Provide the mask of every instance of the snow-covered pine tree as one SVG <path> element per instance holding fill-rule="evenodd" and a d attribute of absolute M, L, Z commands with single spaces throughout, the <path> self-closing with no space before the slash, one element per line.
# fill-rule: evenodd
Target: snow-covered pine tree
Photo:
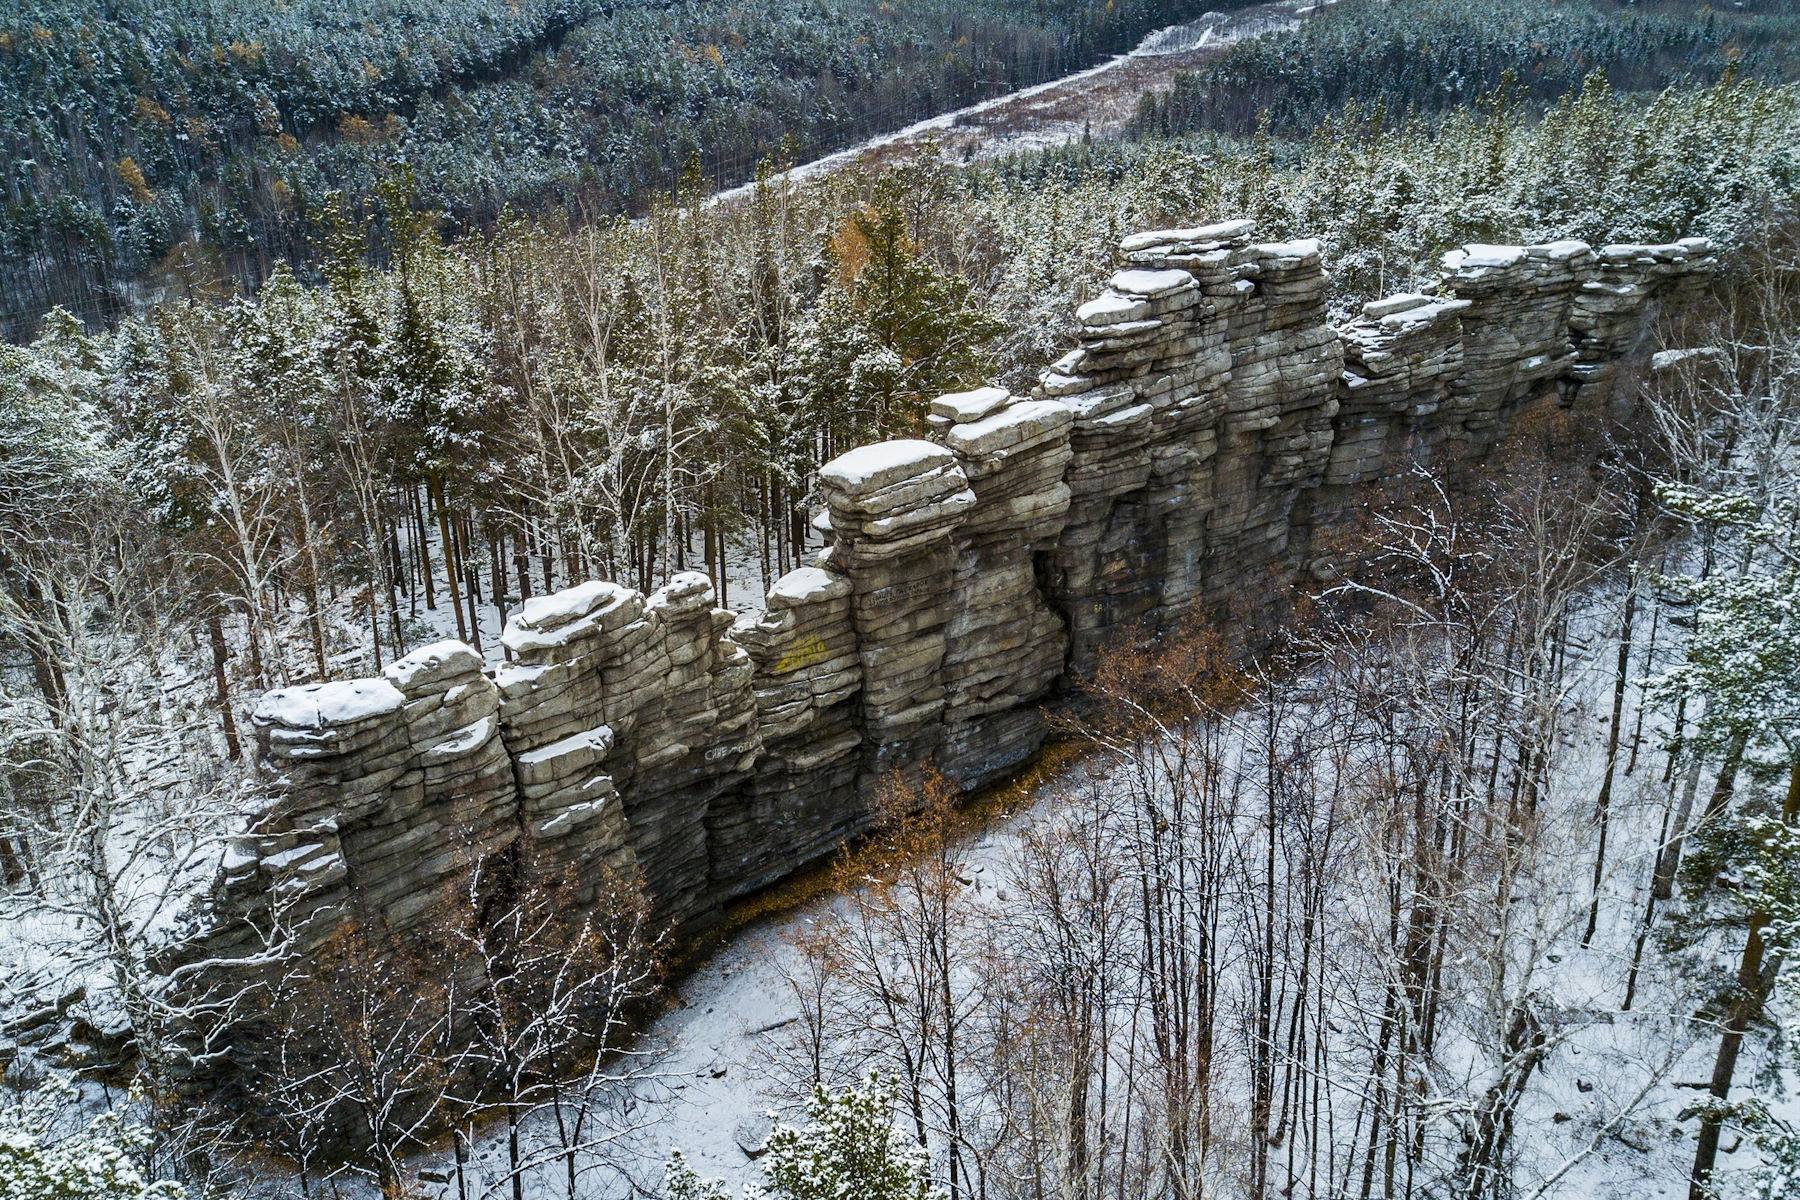
<path fill-rule="evenodd" d="M 817 1087 L 807 1105 L 808 1126 L 802 1128 L 777 1122 L 769 1138 L 767 1156 L 763 1165 L 764 1185 L 746 1186 L 743 1200 L 936 1200 L 943 1194 L 932 1184 L 927 1150 L 901 1132 L 892 1121 L 897 1088 L 873 1072 L 859 1084 L 836 1094 Z M 728 1200 L 729 1192 L 720 1181 L 701 1178 L 676 1150 L 667 1162 L 663 1200 Z"/>
<path fill-rule="evenodd" d="M 68 1110 L 74 1096 L 67 1085 L 47 1084 L 0 1100 L 0 1194 L 11 1200 L 186 1200 L 187 1192 L 180 1183 L 154 1180 L 144 1169 L 141 1160 L 154 1141 L 148 1130 L 128 1119 L 120 1110 L 105 1111 L 86 1123 L 71 1122 Z"/>

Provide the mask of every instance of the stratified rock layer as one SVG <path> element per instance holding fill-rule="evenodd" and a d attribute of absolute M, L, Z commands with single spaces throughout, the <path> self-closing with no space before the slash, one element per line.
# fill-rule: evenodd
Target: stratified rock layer
<path fill-rule="evenodd" d="M 1556 404 L 1593 412 L 1629 404 L 1662 311 L 1703 288 L 1714 262 L 1703 239 L 1653 246 L 1469 246 L 1446 256 L 1439 285 L 1371 302 L 1337 329 L 1326 324 L 1324 269 L 1317 241 L 1259 243 L 1249 221 L 1126 237 L 1110 288 L 1078 309 L 1079 341 L 1025 398 L 991 387 L 938 398 L 923 437 L 857 448 L 823 466 L 817 483 L 829 548 L 770 588 L 765 611 L 737 616 L 717 608 L 705 576 L 680 574 L 651 596 L 595 581 L 525 603 L 502 635 L 512 661 L 488 674 L 472 649 L 447 641 L 413 652 L 378 678 L 286 689 L 266 695 L 253 713 L 266 800 L 227 855 L 194 937 L 169 962 L 248 957 L 273 921 L 312 942 L 344 915 L 379 921 L 402 937 L 423 927 L 478 858 L 521 850 L 574 877 L 585 899 L 605 869 L 636 864 L 664 920 L 689 933 L 706 927 L 725 902 L 780 879 L 869 828 L 874 785 L 887 773 L 933 763 L 964 788 L 1004 777 L 1042 744 L 1044 702 L 1122 630 L 1149 633 L 1249 596 L 1275 601 L 1304 563 L 1316 530 L 1353 511 L 1368 486 L 1398 480 L 1416 463 L 1478 461 L 1533 405 Z"/>
<path fill-rule="evenodd" d="M 734 616 L 716 606 L 707 576 L 685 572 L 648 597 L 628 588 L 596 581 L 529 601 L 509 621 L 501 640 L 515 660 L 496 671 L 502 732 L 518 766 L 517 810 L 524 834 L 558 868 L 637 863 L 662 917 L 679 927 L 704 924 L 717 907 L 710 881 L 707 818 L 714 801 L 749 779 L 761 744 L 749 654 L 721 636 Z"/>
<path fill-rule="evenodd" d="M 856 801 L 863 739 L 859 720 L 862 671 L 851 616 L 852 587 L 848 578 L 814 566 L 788 572 L 770 590 L 765 611 L 739 617 L 729 636 L 746 650 L 754 665 L 753 690 L 764 746 L 748 785 L 712 808 L 709 818 L 713 886 L 727 899 L 755 890 L 824 855 L 866 827 L 864 807 Z"/>

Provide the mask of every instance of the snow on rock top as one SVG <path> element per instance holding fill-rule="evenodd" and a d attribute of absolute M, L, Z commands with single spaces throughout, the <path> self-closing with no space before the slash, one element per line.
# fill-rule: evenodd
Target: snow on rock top
<path fill-rule="evenodd" d="M 1443 316 L 1462 312 L 1472 306 L 1471 301 L 1438 299 L 1419 306 L 1388 314 L 1380 319 L 1380 324 L 1387 329 L 1402 329 L 1430 323 Z"/>
<path fill-rule="evenodd" d="M 965 422 L 979 420 L 1005 406 L 1010 400 L 1010 392 L 1005 388 L 989 386 L 968 391 L 943 395 L 933 400 L 930 407 L 932 415 L 944 417 L 954 422 Z"/>
<path fill-rule="evenodd" d="M 1704 347 L 1673 349 L 1656 352 L 1651 356 L 1651 371 L 1660 372 L 1670 371 L 1688 362 L 1716 362 L 1724 359 L 1724 352 L 1720 347 Z"/>
<path fill-rule="evenodd" d="M 1063 399 L 1060 403 L 1069 410 L 1077 421 L 1087 421 L 1113 413 L 1131 403 L 1136 397 L 1135 389 L 1128 383 L 1123 383 L 1096 389 Z"/>
<path fill-rule="evenodd" d="M 956 426 L 948 433 L 947 440 L 951 448 L 971 457 L 1006 453 L 1017 446 L 1038 444 L 1046 435 L 1074 421 L 1074 413 L 1066 403 L 1050 399 L 1023 402 L 980 421 Z"/>
<path fill-rule="evenodd" d="M 1149 307 L 1146 301 L 1114 293 L 1108 293 L 1079 306 L 1076 313 L 1077 319 L 1083 325 L 1093 327 L 1110 326 L 1138 320 L 1148 313 Z"/>
<path fill-rule="evenodd" d="M 1255 221 L 1247 219 L 1240 219 L 1205 226 L 1149 231 L 1128 236 L 1119 243 L 1120 252 L 1127 254 L 1160 246 L 1181 244 L 1226 242 L 1246 238 L 1255 231 Z"/>
<path fill-rule="evenodd" d="M 1365 303 L 1362 310 L 1364 317 L 1375 320 L 1422 306 L 1430 302 L 1430 298 L 1422 293 L 1410 292 L 1395 295 Z"/>
<path fill-rule="evenodd" d="M 1530 257 L 1546 259 L 1553 261 L 1566 261 L 1592 254 L 1592 248 L 1587 242 L 1576 239 L 1564 239 L 1556 241 L 1529 246 L 1524 249 Z"/>
<path fill-rule="evenodd" d="M 955 462 L 954 455 L 942 446 L 920 439 L 903 439 L 863 446 L 844 453 L 821 467 L 819 473 L 822 482 L 852 493 L 868 492 Z"/>
<path fill-rule="evenodd" d="M 772 610 L 795 608 L 809 603 L 823 602 L 848 596 L 852 590 L 849 578 L 833 574 L 817 567 L 801 567 L 781 576 L 770 589 L 767 596 L 768 607 Z"/>
<path fill-rule="evenodd" d="M 279 689 L 265 693 L 253 710 L 252 718 L 257 724 L 276 725 L 292 729 L 316 729 L 353 724 L 397 712 L 405 703 L 404 694 L 385 678 L 338 681 Z"/>
<path fill-rule="evenodd" d="M 420 647 L 387 666 L 384 676 L 402 692 L 410 696 L 417 690 L 469 673 L 482 671 L 484 659 L 465 643 L 451 638 Z"/>
<path fill-rule="evenodd" d="M 1710 253 L 1710 242 L 1705 239 L 1685 239 L 1679 242 L 1659 244 L 1622 243 L 1605 245 L 1599 251 L 1600 257 L 1608 262 L 1619 263 L 1646 260 L 1671 262 L 1684 261 L 1688 256 Z"/>
<path fill-rule="evenodd" d="M 1445 269 L 1451 272 L 1513 267 L 1526 259 L 1526 252 L 1522 247 L 1481 244 L 1468 244 L 1459 249 L 1447 252 L 1442 260 Z"/>
<path fill-rule="evenodd" d="M 627 590 L 614 583 L 599 581 L 589 581 L 579 585 L 527 600 L 507 624 L 516 623 L 521 629 L 540 632 L 555 629 L 584 617 L 603 605 L 618 599 Z"/>
<path fill-rule="evenodd" d="M 590 750 L 603 757 L 614 745 L 614 734 L 610 726 L 602 725 L 569 736 L 533 751 L 520 754 L 517 758 L 518 762 L 528 767 L 533 767 L 554 761 L 570 754 Z"/>
<path fill-rule="evenodd" d="M 713 597 L 712 580 L 702 572 L 685 571 L 678 573 L 649 597 L 646 607 L 663 611 L 668 615 L 678 615 L 710 608 Z"/>
<path fill-rule="evenodd" d="M 572 643 L 597 634 L 610 634 L 646 613 L 644 597 L 630 588 L 607 582 L 592 581 L 529 601 L 507 622 L 500 639 L 503 645 L 528 661 L 540 654 L 559 652 Z"/>
<path fill-rule="evenodd" d="M 1305 259 L 1319 256 L 1322 252 L 1322 241 L 1317 238 L 1307 238 L 1284 242 L 1261 243 L 1250 249 L 1261 258 L 1287 259 Z"/>
<path fill-rule="evenodd" d="M 1196 286 L 1192 275 L 1185 271 L 1176 269 L 1158 270 L 1134 270 L 1120 271 L 1112 277 L 1111 285 L 1116 291 L 1130 295 L 1154 298 L 1187 287 Z"/>
<path fill-rule="evenodd" d="M 497 717 L 489 714 L 468 725 L 454 731 L 443 740 L 425 750 L 421 757 L 426 765 L 450 762 L 485 745 L 497 730 Z"/>

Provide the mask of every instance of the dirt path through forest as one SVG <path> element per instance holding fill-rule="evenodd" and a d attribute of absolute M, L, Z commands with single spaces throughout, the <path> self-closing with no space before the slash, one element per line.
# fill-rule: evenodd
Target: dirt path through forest
<path fill-rule="evenodd" d="M 1123 128 L 1135 112 L 1140 97 L 1151 90 L 1167 88 L 1178 72 L 1195 70 L 1216 58 L 1233 43 L 1262 34 L 1293 28 L 1308 15 L 1343 0 L 1276 0 L 1229 12 L 1209 12 L 1189 22 L 1150 33 L 1137 48 L 1088 69 L 931 118 L 796 167 L 787 174 L 792 182 L 812 179 L 853 164 L 876 165 L 909 157 L 928 141 L 935 141 L 951 162 L 967 163 L 1021 151 L 1065 144 L 1090 136 L 1108 136 Z M 728 202 L 749 194 L 755 184 L 746 184 L 716 193 L 709 203 Z"/>

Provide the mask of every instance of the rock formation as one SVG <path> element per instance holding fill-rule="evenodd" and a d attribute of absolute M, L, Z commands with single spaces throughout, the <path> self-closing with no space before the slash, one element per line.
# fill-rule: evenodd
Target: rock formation
<path fill-rule="evenodd" d="M 855 802 L 863 740 L 859 719 L 862 670 L 851 620 L 851 583 L 845 576 L 809 566 L 784 575 L 768 592 L 766 611 L 740 616 L 729 635 L 749 653 L 754 666 L 754 697 L 765 747 L 746 786 L 714 805 L 708 819 L 713 885 L 725 900 L 770 884 L 830 851 L 863 828 L 863 809 Z"/>
<path fill-rule="evenodd" d="M 450 641 L 425 646 L 390 665 L 381 678 L 310 685 L 267 693 L 252 712 L 266 802 L 227 855 L 218 889 L 264 919 L 278 918 L 316 940 L 331 924 L 311 921 L 316 916 L 356 915 L 381 922 L 400 936 L 419 926 L 451 898 L 447 891 L 475 860 L 505 847 L 515 835 L 513 765 L 498 735 L 498 693 L 479 656 L 461 643 Z M 246 939 L 236 949 L 253 950 Z"/>
<path fill-rule="evenodd" d="M 1072 493 L 1064 477 L 1073 455 L 1070 439 L 1075 419 L 1068 405 L 1045 399 L 1017 399 L 994 387 L 934 402 L 933 425 L 968 480 L 976 501 L 957 528 L 945 631 L 944 732 L 933 759 L 948 777 L 964 787 L 979 786 L 1017 767 L 1041 745 L 1045 732 L 1041 704 L 1065 671 L 1066 637 L 1062 620 L 1050 606 L 1038 574 L 1038 559 L 1050 552 L 1065 527 Z"/>
<path fill-rule="evenodd" d="M 619 585 L 592 582 L 529 601 L 509 620 L 501 640 L 515 660 L 496 670 L 502 733 L 517 765 L 518 805 L 522 831 L 554 866 L 636 862 L 663 918 L 681 927 L 703 919 L 717 904 L 709 879 L 707 816 L 715 798 L 748 778 L 761 745 L 749 654 L 721 636 L 735 617 L 716 606 L 707 576 L 684 572 L 649 597 Z"/>
<path fill-rule="evenodd" d="M 1071 665 L 1080 671 L 1111 632 L 1134 621 L 1159 625 L 1195 603 L 1215 602 L 1284 559 L 1295 492 L 1317 483 L 1329 456 L 1343 350 L 1325 322 L 1325 277 L 1317 241 L 1254 244 L 1252 222 L 1238 222 L 1136 235 L 1120 244 L 1129 268 L 1114 275 L 1108 292 L 1080 307 L 1081 343 L 1046 374 L 1038 393 L 1061 401 L 1074 413 L 1069 523 L 1055 550 L 1048 594 L 1070 621 Z"/>
<path fill-rule="evenodd" d="M 1027 397 L 990 387 L 937 399 L 922 437 L 858 448 L 824 465 L 817 483 L 829 548 L 770 588 L 765 611 L 737 616 L 717 608 L 705 576 L 680 574 L 651 596 L 597 581 L 525 603 L 502 635 L 513 661 L 487 675 L 474 652 L 454 642 L 424 647 L 372 679 L 272 691 L 253 714 L 268 799 L 230 852 L 186 958 L 245 955 L 272 913 L 313 932 L 352 912 L 404 934 L 424 920 L 477 857 L 519 848 L 591 882 L 599 868 L 636 863 L 664 919 L 688 933 L 705 928 L 726 901 L 776 881 L 868 828 L 874 784 L 887 772 L 932 762 L 965 788 L 1003 777 L 1042 744 L 1044 702 L 1121 629 L 1152 630 L 1238 595 L 1275 595 L 1304 563 L 1314 530 L 1353 509 L 1364 486 L 1400 476 L 1414 461 L 1480 459 L 1530 406 L 1626 404 L 1662 307 L 1703 287 L 1713 258 L 1700 238 L 1661 246 L 1469 246 L 1446 256 L 1439 285 L 1375 301 L 1335 329 L 1326 322 L 1324 269 L 1318 242 L 1257 243 L 1249 221 L 1126 237 L 1109 290 L 1079 308 L 1080 339 Z"/>

